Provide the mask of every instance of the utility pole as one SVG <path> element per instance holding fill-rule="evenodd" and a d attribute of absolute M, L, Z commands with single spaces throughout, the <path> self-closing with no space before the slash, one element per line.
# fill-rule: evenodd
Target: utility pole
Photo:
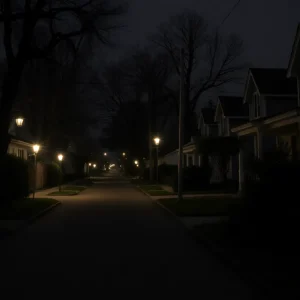
<path fill-rule="evenodd" d="M 183 197 L 183 154 L 184 132 L 184 110 L 185 106 L 184 99 L 184 52 L 183 47 L 180 52 L 180 95 L 179 116 L 179 143 L 178 164 L 178 201 L 181 201 Z"/>
<path fill-rule="evenodd" d="M 152 183 L 153 179 L 153 149 L 152 124 L 153 115 L 152 114 L 152 96 L 148 90 L 148 116 L 149 134 L 149 178 Z"/>

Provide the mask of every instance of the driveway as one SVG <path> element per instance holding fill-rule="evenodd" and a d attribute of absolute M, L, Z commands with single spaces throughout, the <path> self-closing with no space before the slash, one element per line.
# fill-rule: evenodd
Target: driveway
<path fill-rule="evenodd" d="M 183 299 L 197 298 L 202 299 L 253 299 L 247 287 L 227 269 L 187 237 L 181 225 L 154 204 L 145 196 L 124 179 L 114 175 L 100 178 L 97 182 L 79 195 L 67 198 L 59 197 L 63 204 L 12 239 L 1 242 L 1 292 L 18 293 L 24 297 L 38 295 L 41 299 L 48 296 L 57 297 L 68 296 L 68 300 L 75 297 L 111 299 L 116 296 L 128 296 L 135 292 L 140 299 L 165 296 L 170 297 L 179 296 Z"/>

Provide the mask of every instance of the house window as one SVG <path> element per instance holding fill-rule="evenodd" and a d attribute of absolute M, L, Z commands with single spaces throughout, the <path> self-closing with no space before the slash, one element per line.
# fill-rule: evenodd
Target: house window
<path fill-rule="evenodd" d="M 254 114 L 254 118 L 259 118 L 261 115 L 260 101 L 259 96 L 256 92 L 253 97 Z"/>
<path fill-rule="evenodd" d="M 18 149 L 17 156 L 20 158 L 24 159 L 24 150 L 22 149 Z"/>

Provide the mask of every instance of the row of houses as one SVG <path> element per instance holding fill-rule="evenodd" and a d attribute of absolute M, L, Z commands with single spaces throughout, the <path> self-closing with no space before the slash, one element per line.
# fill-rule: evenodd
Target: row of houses
<path fill-rule="evenodd" d="M 243 95 L 239 97 L 224 95 L 219 96 L 215 107 L 208 107 L 202 108 L 198 120 L 198 134 L 205 137 L 210 136 L 236 136 L 246 143 L 247 147 L 240 151 L 239 156 L 231 159 L 229 170 L 228 178 L 238 179 L 240 184 L 240 189 L 243 189 L 244 175 L 244 166 L 246 158 L 249 154 L 253 154 L 258 158 L 263 159 L 265 153 L 283 144 L 289 152 L 291 159 L 298 159 L 300 147 L 300 43 L 300 26 L 299 24 L 295 37 L 289 61 L 287 68 L 278 69 L 272 68 L 249 68 Z M 193 136 L 191 141 L 184 146 L 184 166 L 201 166 L 201 157 L 196 150 L 195 139 Z M 178 158 L 178 148 L 176 150 L 166 155 L 161 159 L 161 163 L 172 164 L 177 164 Z M 215 169 L 213 179 L 218 180 L 218 175 Z"/>

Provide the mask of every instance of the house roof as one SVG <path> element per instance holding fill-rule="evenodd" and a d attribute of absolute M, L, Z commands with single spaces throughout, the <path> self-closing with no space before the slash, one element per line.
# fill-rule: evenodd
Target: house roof
<path fill-rule="evenodd" d="M 297 27 L 297 28 L 293 44 L 289 61 L 287 72 L 287 76 L 288 78 L 292 76 L 294 76 L 294 72 L 293 68 L 294 68 L 297 57 L 300 56 L 300 52 L 299 54 L 300 48 L 300 22 Z"/>
<path fill-rule="evenodd" d="M 253 77 L 255 83 L 260 93 L 260 94 L 279 95 L 297 95 L 297 82 L 295 78 L 286 78 L 286 72 L 287 70 L 283 68 L 279 69 L 280 68 L 250 68 L 250 71 Z"/>
<path fill-rule="evenodd" d="M 203 117 L 203 120 L 205 124 L 212 124 L 216 123 L 214 121 L 215 110 L 214 108 L 206 107 L 201 109 L 201 113 Z"/>
<path fill-rule="evenodd" d="M 231 96 L 218 96 L 225 117 L 248 117 L 249 115 L 249 110 L 248 105 L 243 103 L 243 97 Z"/>

